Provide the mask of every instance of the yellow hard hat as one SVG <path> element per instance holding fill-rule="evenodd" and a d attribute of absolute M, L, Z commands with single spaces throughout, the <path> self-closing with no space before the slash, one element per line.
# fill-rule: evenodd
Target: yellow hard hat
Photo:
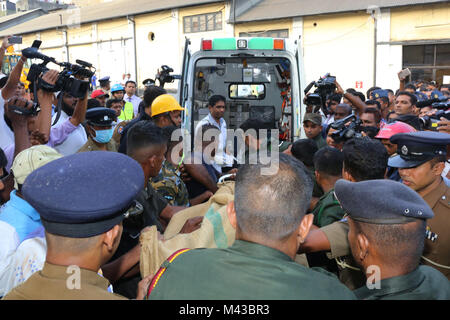
<path fill-rule="evenodd" d="M 177 101 L 172 95 L 168 94 L 165 94 L 158 96 L 153 102 L 151 106 L 151 117 L 161 114 L 172 111 L 184 111 L 185 109 L 181 107 Z"/>

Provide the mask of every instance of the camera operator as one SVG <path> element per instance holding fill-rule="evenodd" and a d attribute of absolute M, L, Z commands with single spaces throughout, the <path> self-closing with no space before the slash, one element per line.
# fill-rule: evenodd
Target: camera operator
<path fill-rule="evenodd" d="M 13 159 L 16 154 L 32 145 L 41 144 L 45 144 L 51 147 L 64 143 L 69 136 L 80 126 L 84 130 L 80 123 L 84 120 L 86 109 L 86 99 L 78 100 L 76 108 L 71 117 L 61 122 L 59 126 L 51 126 L 51 118 L 53 97 L 53 93 L 40 89 L 37 92 L 40 109 L 38 115 L 25 115 L 13 111 L 12 107 L 8 107 L 7 118 L 11 122 L 11 126 L 15 137 L 15 142 L 6 147 L 4 150 L 8 160 L 7 170 L 11 167 Z M 34 106 L 33 102 L 18 97 L 14 97 L 9 100 L 7 105 L 29 110 Z M 42 76 L 42 79 L 51 85 L 55 83 L 58 77 L 58 71 L 54 70 L 50 70 Z M 28 101 L 25 106 L 21 101 Z"/>
<path fill-rule="evenodd" d="M 334 116 L 334 122 L 335 122 L 351 115 L 353 110 L 352 109 L 348 104 L 343 103 L 336 105 Z"/>
<path fill-rule="evenodd" d="M 335 93 L 336 89 L 335 78 L 328 73 L 325 76 L 320 78 L 317 82 L 313 81 L 306 87 L 304 91 L 305 95 L 304 101 L 303 101 L 306 106 L 306 113 L 320 113 L 323 119 L 322 123 L 325 129 L 328 124 L 334 122 L 334 117 L 335 107 L 340 103 L 343 96 Z M 317 89 L 312 93 L 307 92 L 314 86 Z"/>
<path fill-rule="evenodd" d="M 326 130 L 326 142 L 328 146 L 338 149 L 338 150 L 342 150 L 344 142 L 336 142 L 334 138 L 333 140 L 333 133 L 337 132 L 338 130 L 333 128 L 330 126 L 328 126 Z"/>
<path fill-rule="evenodd" d="M 85 116 L 87 107 L 87 95 L 82 99 L 76 98 L 66 92 L 60 92 L 63 96 L 62 98 L 61 113 L 60 117 L 54 126 L 52 126 L 52 130 L 60 130 L 63 132 L 69 128 L 70 132 L 64 140 L 57 141 L 54 146 L 55 149 L 64 156 L 76 153 L 87 141 L 87 137 L 86 132 L 82 124 L 85 120 Z M 51 120 L 52 124 L 53 123 L 57 115 L 55 114 Z"/>
<path fill-rule="evenodd" d="M 378 109 L 369 107 L 364 110 L 360 117 L 362 123 L 361 125 L 363 130 L 368 136 L 373 138 L 378 132 L 380 128 L 381 124 L 382 117 L 380 112 Z"/>

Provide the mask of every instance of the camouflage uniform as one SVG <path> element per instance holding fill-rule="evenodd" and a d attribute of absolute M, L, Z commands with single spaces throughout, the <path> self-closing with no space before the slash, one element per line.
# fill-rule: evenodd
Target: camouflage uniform
<path fill-rule="evenodd" d="M 169 162 L 165 161 L 161 170 L 159 174 L 155 177 L 151 178 L 150 182 L 153 188 L 165 199 L 172 205 L 177 206 L 189 206 L 189 196 L 187 188 L 185 184 L 180 177 L 180 174 L 174 166 Z"/>

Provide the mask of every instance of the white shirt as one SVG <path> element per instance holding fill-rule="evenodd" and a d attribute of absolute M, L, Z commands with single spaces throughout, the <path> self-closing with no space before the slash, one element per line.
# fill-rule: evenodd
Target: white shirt
<path fill-rule="evenodd" d="M 136 117 L 139 111 L 139 105 L 141 102 L 143 100 L 135 95 L 134 95 L 130 97 L 126 94 L 124 96 L 124 101 L 129 102 L 131 102 L 133 105 L 134 116 L 135 115 Z"/>
<path fill-rule="evenodd" d="M 15 287 L 23 283 L 34 273 L 42 269 L 46 258 L 46 248 L 47 250 L 46 241 L 44 235 L 36 235 L 36 236 L 25 240 L 17 246 L 16 250 L 9 253 L 8 255 L 7 264 L 1 273 L 0 280 L 1 287 L 0 290 L 0 295 L 4 296 Z"/>
<path fill-rule="evenodd" d="M 55 149 L 64 156 L 70 155 L 76 153 L 87 141 L 87 136 L 84 128 L 80 123 L 77 128 L 71 133 L 68 136 L 64 142 L 54 146 L 54 150 Z M 62 125 L 66 119 L 70 118 L 65 112 L 61 110 L 61 114 L 59 119 L 55 126 L 56 127 Z M 56 112 L 52 119 L 52 124 L 57 114 Z"/>
<path fill-rule="evenodd" d="M 0 148 L 4 149 L 9 145 L 13 143 L 14 143 L 14 135 L 13 131 L 9 128 L 4 119 L 5 110 L 4 105 L 5 105 L 5 101 L 2 95 L 2 91 L 0 89 Z"/>
<path fill-rule="evenodd" d="M 212 164 L 215 169 L 220 173 L 222 172 L 222 167 L 218 164 L 232 165 L 233 161 L 233 157 L 226 154 L 225 149 L 226 151 L 227 133 L 227 127 L 226 122 L 222 117 L 220 120 L 220 124 L 218 124 L 214 118 L 213 118 L 210 113 L 198 123 L 195 130 L 195 136 L 201 131 L 201 127 L 206 124 L 210 124 L 213 125 L 219 129 L 221 133 L 220 133 L 218 149 L 215 157 L 216 163 Z"/>

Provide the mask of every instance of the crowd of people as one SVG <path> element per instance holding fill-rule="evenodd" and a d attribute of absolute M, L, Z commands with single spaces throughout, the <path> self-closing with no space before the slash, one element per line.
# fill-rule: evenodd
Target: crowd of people
<path fill-rule="evenodd" d="M 99 88 L 93 86 L 82 99 L 65 92 L 49 92 L 31 82 L 28 92 L 19 80 L 26 57 L 22 57 L 9 75 L 0 79 L 0 295 L 4 299 L 178 299 L 196 300 L 385 299 L 450 299 L 450 161 L 450 118 L 445 102 L 450 96 L 450 86 L 422 81 L 408 82 L 401 77 L 398 91 L 374 86 L 364 93 L 351 89 L 343 90 L 338 82 L 322 108 L 304 103 L 307 111 L 302 120 L 305 138 L 279 145 L 278 137 L 266 134 L 270 128 L 259 119 L 248 119 L 241 124 L 244 151 L 227 150 L 226 97 L 214 95 L 208 101 L 209 114 L 196 125 L 194 138 L 198 147 L 193 153 L 183 149 L 183 136 L 173 137 L 181 125 L 184 108 L 160 86 L 148 85 L 141 98 L 136 95 L 136 82 L 129 79 L 123 84 L 111 84 L 109 77 L 99 78 Z M 174 220 L 181 221 L 179 248 L 170 254 L 156 273 L 144 276 L 142 265 L 148 257 L 141 249 L 146 241 L 164 244 L 166 231 Z M 229 234 L 211 206 L 213 197 L 220 197 L 224 178 L 231 179 L 234 200 L 224 204 L 227 222 L 231 225 L 233 241 L 230 246 L 224 240 Z M 198 234 L 207 218 L 213 226 L 212 241 L 217 247 L 201 247 Z M 272 165 L 259 160 L 264 150 L 278 165 L 274 174 L 261 174 Z M 57 81 L 58 71 L 50 70 L 39 77 L 51 86 Z M 154 228 L 158 236 L 150 240 L 142 235 Z M 8 46 L 5 38 L 2 51 Z"/>

